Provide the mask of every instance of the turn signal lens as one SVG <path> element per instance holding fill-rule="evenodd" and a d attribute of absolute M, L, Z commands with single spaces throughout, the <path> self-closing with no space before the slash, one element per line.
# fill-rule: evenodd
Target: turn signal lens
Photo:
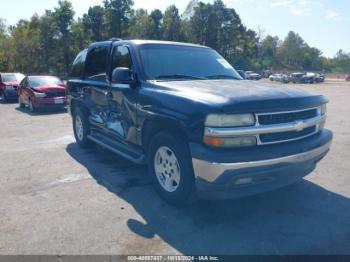
<path fill-rule="evenodd" d="M 204 143 L 210 146 L 215 147 L 229 148 L 238 147 L 244 147 L 255 146 L 257 143 L 256 137 L 254 136 L 237 137 L 233 138 L 222 138 L 206 136 L 204 138 Z"/>
<path fill-rule="evenodd" d="M 222 147 L 222 146 L 224 143 L 223 139 L 221 138 L 205 136 L 204 139 L 204 143 L 210 146 L 215 147 Z"/>

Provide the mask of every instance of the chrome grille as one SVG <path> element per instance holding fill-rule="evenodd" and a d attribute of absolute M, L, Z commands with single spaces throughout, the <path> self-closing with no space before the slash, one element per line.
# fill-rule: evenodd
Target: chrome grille
<path fill-rule="evenodd" d="M 262 127 L 277 126 L 281 124 L 296 123 L 302 121 L 304 121 L 318 117 L 320 117 L 320 110 L 317 108 L 313 108 L 311 109 L 307 109 L 289 112 L 267 113 L 257 114 L 257 125 Z M 313 125 L 300 130 L 296 130 L 290 131 L 259 134 L 258 137 L 259 144 L 269 144 L 285 142 L 305 138 L 314 134 L 319 131 L 319 125 Z"/>
<path fill-rule="evenodd" d="M 316 126 L 312 126 L 301 131 L 292 131 L 276 133 L 266 134 L 261 134 L 260 137 L 260 141 L 263 143 L 269 143 L 278 141 L 289 140 L 298 139 L 311 135 L 315 133 L 317 129 Z"/>
<path fill-rule="evenodd" d="M 308 110 L 298 111 L 294 112 L 278 113 L 266 114 L 258 115 L 258 120 L 259 124 L 263 125 L 278 124 L 291 122 L 299 120 L 305 120 L 311 118 L 316 117 L 318 113 L 318 109 L 310 109 Z"/>

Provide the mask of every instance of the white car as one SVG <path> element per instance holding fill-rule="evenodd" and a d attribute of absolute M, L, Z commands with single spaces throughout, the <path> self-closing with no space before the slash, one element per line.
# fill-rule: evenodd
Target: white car
<path fill-rule="evenodd" d="M 269 76 L 270 81 L 278 81 L 284 83 L 288 83 L 290 81 L 288 76 L 284 74 L 276 73 L 278 74 L 273 74 Z"/>

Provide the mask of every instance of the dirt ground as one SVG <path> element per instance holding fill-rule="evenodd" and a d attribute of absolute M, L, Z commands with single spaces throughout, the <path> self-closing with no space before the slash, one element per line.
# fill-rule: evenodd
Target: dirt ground
<path fill-rule="evenodd" d="M 77 147 L 72 136 L 71 117 L 65 112 L 45 112 L 33 115 L 18 109 L 16 103 L 0 104 L 0 254 L 188 254 L 350 254 L 350 82 L 327 80 L 324 84 L 304 85 L 293 85 L 298 88 L 325 95 L 329 98 L 327 127 L 334 131 L 334 142 L 330 153 L 307 178 L 292 186 L 272 192 L 237 200 L 215 201 L 200 201 L 192 206 L 179 208 L 169 206 L 160 199 L 150 185 L 145 167 L 136 165 L 102 150 L 82 150 Z"/>

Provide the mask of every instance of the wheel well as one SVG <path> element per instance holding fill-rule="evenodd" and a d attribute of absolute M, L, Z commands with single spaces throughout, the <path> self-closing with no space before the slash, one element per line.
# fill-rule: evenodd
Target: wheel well
<path fill-rule="evenodd" d="M 74 113 L 76 109 L 77 108 L 81 108 L 79 109 L 83 110 L 84 113 L 88 113 L 88 109 L 81 101 L 75 100 L 71 100 L 71 106 L 70 104 L 71 110 L 71 114 L 74 115 Z"/>
<path fill-rule="evenodd" d="M 178 136 L 183 137 L 184 141 L 188 141 L 188 137 L 186 132 L 181 124 L 174 120 L 164 119 L 153 119 L 151 120 L 146 120 L 146 121 L 143 126 L 142 133 L 142 145 L 144 149 L 147 149 L 150 142 L 153 136 L 160 132 L 165 131 Z"/>

